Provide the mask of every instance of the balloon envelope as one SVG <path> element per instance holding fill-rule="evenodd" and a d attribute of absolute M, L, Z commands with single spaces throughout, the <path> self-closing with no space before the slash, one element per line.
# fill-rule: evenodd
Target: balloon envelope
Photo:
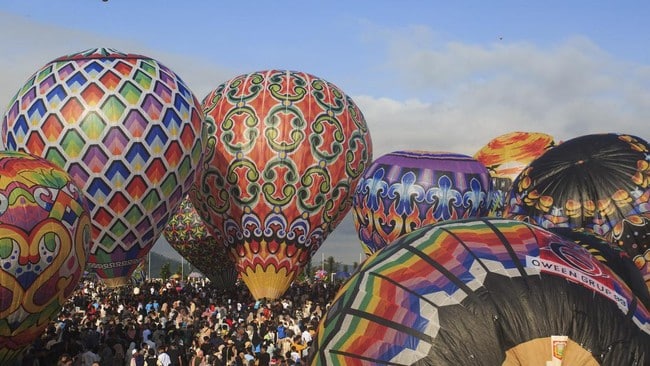
<path fill-rule="evenodd" d="M 396 151 L 382 156 L 375 160 L 364 174 L 357 186 L 353 198 L 353 215 L 354 223 L 364 251 L 368 256 L 381 249 L 401 236 L 428 224 L 450 220 L 486 216 L 488 208 L 488 196 L 491 189 L 490 176 L 484 165 L 467 155 L 443 152 L 409 151 Z"/>
<path fill-rule="evenodd" d="M 645 280 L 647 289 L 650 290 L 650 212 L 645 212 L 642 214 L 635 214 L 626 216 L 623 220 L 619 221 L 605 236 L 607 240 L 625 250 L 629 253 L 638 253 L 632 257 L 636 266 L 640 271 Z"/>
<path fill-rule="evenodd" d="M 146 56 L 121 53 L 115 50 L 99 48 L 61 57 L 47 64 L 33 75 L 13 98 L 2 124 L 2 137 L 7 149 L 26 151 L 54 162 L 68 172 L 82 189 L 89 204 L 93 228 L 93 242 L 88 265 L 110 285 L 124 284 L 158 238 L 169 217 L 173 214 L 189 189 L 202 153 L 203 116 L 199 102 L 180 78 L 165 66 Z"/>
<path fill-rule="evenodd" d="M 619 234 L 626 224 L 624 220 L 629 217 L 642 215 L 650 211 L 650 147 L 647 142 L 636 136 L 612 133 L 581 136 L 564 142 L 535 159 L 517 178 L 510 194 L 505 216 L 511 218 L 533 222 L 545 228 L 557 227 L 583 228 L 610 239 L 619 235 L 611 232 L 616 227 Z M 635 241 L 616 240 L 616 244 L 621 245 L 639 266 L 646 280 L 650 282 L 650 269 L 644 258 L 648 253 L 648 241 L 635 244 Z"/>
<path fill-rule="evenodd" d="M 639 298 L 646 308 L 650 309 L 650 292 L 645 284 L 643 276 L 636 266 L 632 259 L 622 248 L 615 246 L 609 241 L 593 233 L 585 231 L 582 229 L 558 228 L 551 228 L 548 230 L 571 240 L 586 249 L 598 260 L 607 266 L 627 284 L 635 295 Z"/>
<path fill-rule="evenodd" d="M 540 132 L 531 132 L 515 131 L 498 136 L 491 140 L 475 153 L 474 158 L 486 166 L 492 179 L 493 187 L 490 199 L 489 216 L 502 217 L 506 202 L 506 198 L 514 180 L 521 171 L 536 158 L 555 145 L 554 137 Z"/>
<path fill-rule="evenodd" d="M 230 258 L 229 252 L 224 244 L 217 241 L 210 233 L 207 227 L 194 208 L 187 196 L 182 202 L 177 212 L 171 218 L 163 231 L 163 235 L 172 247 L 195 267 L 208 277 L 213 284 L 222 289 L 231 289 L 235 287 L 238 274 L 236 270 L 234 261 Z"/>
<path fill-rule="evenodd" d="M 67 173 L 57 166 L 41 158 L 18 152 L 2 151 L 0 155 L 0 364 L 7 365 L 15 361 L 26 348 L 41 335 L 51 320 L 57 316 L 63 304 L 75 289 L 84 271 L 91 240 L 91 227 L 89 215 L 82 193 Z"/>
<path fill-rule="evenodd" d="M 412 232 L 370 257 L 344 285 L 319 325 L 311 355 L 311 365 L 543 365 L 555 356 L 563 357 L 563 365 L 646 365 L 650 357 L 650 313 L 637 300 L 630 290 L 612 271 L 597 260 L 586 250 L 572 241 L 530 224 L 512 220 L 483 218 L 440 223 Z M 552 344 L 562 342 L 564 352 L 552 353 Z"/>
<path fill-rule="evenodd" d="M 350 208 L 352 191 L 372 156 L 371 139 L 363 116 L 354 102 L 333 84 L 307 73 L 275 70 L 267 70 L 239 76 L 221 85 L 203 100 L 207 122 L 213 124 L 197 189 L 191 192 L 192 202 L 217 239 L 227 245 L 237 259 L 237 269 L 255 298 L 275 299 L 281 296 L 328 235 L 341 221 Z"/>

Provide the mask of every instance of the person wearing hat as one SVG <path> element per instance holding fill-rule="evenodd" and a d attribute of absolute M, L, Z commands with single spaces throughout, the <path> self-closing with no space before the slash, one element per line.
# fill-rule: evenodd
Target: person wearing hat
<path fill-rule="evenodd" d="M 129 362 L 129 366 L 144 366 L 145 362 L 144 360 L 144 356 L 141 354 L 137 348 L 133 348 L 131 352 L 131 358 Z"/>

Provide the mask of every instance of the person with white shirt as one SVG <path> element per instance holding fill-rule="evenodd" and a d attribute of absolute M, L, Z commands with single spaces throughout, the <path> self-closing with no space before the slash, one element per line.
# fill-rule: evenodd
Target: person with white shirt
<path fill-rule="evenodd" d="M 158 361 L 161 366 L 170 366 L 172 362 L 170 356 L 167 354 L 165 346 L 161 346 L 159 347 L 158 348 Z"/>

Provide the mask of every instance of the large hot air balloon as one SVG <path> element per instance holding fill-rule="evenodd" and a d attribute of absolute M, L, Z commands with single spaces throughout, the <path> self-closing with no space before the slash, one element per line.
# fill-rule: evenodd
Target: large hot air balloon
<path fill-rule="evenodd" d="M 630 256 L 620 247 L 613 246 L 609 241 L 591 232 L 588 232 L 583 229 L 560 228 L 555 228 L 547 229 L 552 232 L 572 240 L 586 249 L 598 260 L 603 263 L 622 279 L 647 309 L 650 309 L 650 292 L 647 287 L 641 274 Z"/>
<path fill-rule="evenodd" d="M 41 335 L 51 320 L 57 316 L 63 304 L 75 289 L 84 271 L 91 242 L 91 226 L 88 210 L 81 191 L 66 172 L 47 160 L 19 152 L 2 151 L 0 155 L 0 365 L 7 365 L 17 361 L 28 346 Z"/>
<path fill-rule="evenodd" d="M 234 263 L 228 254 L 227 247 L 222 243 L 218 242 L 210 232 L 194 208 L 188 196 L 182 202 L 176 214 L 173 215 L 164 229 L 162 234 L 173 248 L 190 263 L 208 277 L 216 287 L 224 289 L 234 289 L 238 274 Z"/>
<path fill-rule="evenodd" d="M 502 217 L 506 202 L 506 198 L 514 180 L 521 171 L 531 162 L 547 150 L 556 145 L 552 136 L 544 133 L 515 131 L 498 136 L 490 141 L 475 153 L 474 158 L 486 166 L 492 179 L 493 187 L 490 199 L 489 216 Z"/>
<path fill-rule="evenodd" d="M 537 226 L 515 220 L 485 218 L 445 222 L 429 226 L 406 235 L 369 258 L 341 289 L 319 326 L 310 357 L 312 365 L 539 365 L 647 365 L 650 360 L 650 313 L 615 274 L 580 245 Z"/>
<path fill-rule="evenodd" d="M 587 135 L 569 140 L 546 152 L 532 162 L 516 179 L 510 194 L 505 217 L 532 222 L 546 228 L 557 227 L 583 228 L 596 234 L 605 237 L 622 246 L 633 259 L 650 286 L 650 267 L 646 258 L 650 259 L 650 241 L 640 238 L 623 240 L 621 235 L 632 221 L 642 227 L 643 215 L 650 212 L 650 147 L 647 142 L 636 136 L 612 133 Z"/>
<path fill-rule="evenodd" d="M 217 239 L 227 245 L 236 261 L 239 273 L 254 297 L 274 299 L 281 296 L 328 235 L 339 223 L 351 206 L 351 195 L 358 180 L 371 160 L 371 140 L 363 115 L 353 101 L 333 84 L 307 73 L 290 71 L 267 70 L 238 76 L 222 84 L 204 99 L 203 106 L 208 124 L 213 124 L 205 154 L 205 163 L 197 180 L 198 188 L 190 193 L 193 204 Z"/>
<path fill-rule="evenodd" d="M 33 75 L 13 98 L 2 124 L 2 137 L 7 149 L 26 151 L 45 158 L 64 168 L 82 189 L 89 204 L 93 229 L 93 242 L 88 264 L 109 286 L 122 285 L 154 244 L 168 220 L 189 190 L 204 147 L 202 134 L 203 118 L 200 104 L 182 80 L 168 68 L 148 57 L 99 48 L 61 57 L 47 64 Z"/>
<path fill-rule="evenodd" d="M 366 171 L 359 182 L 353 196 L 353 220 L 364 251 L 368 256 L 400 237 L 425 225 L 448 220 L 486 216 L 488 209 L 488 195 L 491 190 L 490 175 L 483 164 L 466 155 L 444 152 L 406 151 L 395 151 L 377 158 Z"/>

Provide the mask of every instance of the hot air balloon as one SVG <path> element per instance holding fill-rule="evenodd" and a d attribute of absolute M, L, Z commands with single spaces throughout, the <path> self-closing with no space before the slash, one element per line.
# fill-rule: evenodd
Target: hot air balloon
<path fill-rule="evenodd" d="M 650 313 L 615 274 L 580 245 L 537 226 L 514 220 L 495 218 L 481 218 L 446 222 L 430 225 L 406 235 L 369 258 L 343 286 L 320 324 L 310 355 L 312 365 L 541 365 L 646 365 L 650 358 Z"/>
<path fill-rule="evenodd" d="M 216 238 L 228 246 L 243 280 L 255 298 L 275 299 L 283 294 L 300 271 L 350 209 L 352 191 L 371 159 L 372 151 L 370 136 L 363 116 L 355 103 L 336 86 L 322 79 L 303 72 L 276 70 L 266 70 L 238 76 L 220 85 L 202 101 L 207 123 L 213 124 L 205 154 L 205 165 L 201 167 L 196 189 L 189 193 L 193 204 Z"/>
<path fill-rule="evenodd" d="M 492 179 L 493 187 L 490 199 L 489 217 L 502 217 L 508 193 L 516 177 L 530 162 L 555 145 L 554 138 L 548 134 L 537 132 L 528 132 L 516 131 L 497 136 L 475 153 L 474 158 L 486 166 Z"/>
<path fill-rule="evenodd" d="M 28 346 L 42 334 L 50 321 L 57 316 L 63 304 L 75 289 L 84 271 L 91 242 L 91 226 L 88 210 L 81 191 L 66 172 L 47 160 L 19 152 L 2 151 L 0 155 L 0 364 L 7 365 L 17 361 Z"/>
<path fill-rule="evenodd" d="M 620 247 L 613 246 L 611 242 L 591 232 L 586 231 L 583 229 L 559 228 L 550 228 L 549 231 L 574 241 L 586 249 L 598 260 L 608 267 L 626 283 L 647 309 L 650 309 L 650 292 L 646 286 L 643 277 L 630 256 Z"/>
<path fill-rule="evenodd" d="M 366 171 L 359 182 L 353 196 L 353 220 L 364 251 L 368 256 L 391 243 L 401 236 L 428 224 L 450 220 L 485 216 L 488 211 L 488 196 L 491 191 L 490 175 L 483 164 L 466 155 L 444 152 L 408 151 L 395 151 L 377 158 Z"/>
<path fill-rule="evenodd" d="M 649 256 L 648 241 L 622 240 L 620 235 L 631 222 L 641 223 L 643 215 L 650 212 L 650 150 L 647 142 L 636 136 L 610 133 L 587 135 L 566 141 L 535 159 L 515 180 L 504 216 L 531 222 L 546 228 L 557 227 L 581 228 L 612 240 L 614 244 L 621 245 L 637 264 L 645 279 L 650 285 L 650 267 L 644 257 Z"/>
<path fill-rule="evenodd" d="M 176 214 L 174 214 L 163 231 L 163 235 L 169 243 L 178 253 L 210 279 L 217 288 L 226 289 L 234 289 L 238 274 L 234 263 L 229 256 L 226 246 L 215 239 L 208 230 L 205 224 L 196 211 L 187 196 L 182 202 Z"/>
<path fill-rule="evenodd" d="M 110 286 L 118 286 L 127 282 L 131 274 L 157 240 L 168 220 L 189 190 L 204 147 L 202 110 L 198 101 L 182 80 L 168 68 L 146 56 L 122 53 L 112 49 L 98 48 L 58 58 L 38 70 L 15 95 L 2 122 L 2 138 L 7 149 L 25 151 L 48 159 L 66 170 L 82 189 L 89 204 L 93 229 L 93 242 L 88 265 Z"/>
<path fill-rule="evenodd" d="M 619 221 L 605 236 L 608 241 L 624 249 L 629 253 L 637 253 L 633 258 L 635 265 L 639 269 L 645 280 L 647 289 L 650 290 L 650 211 L 647 211 L 642 214 L 634 214 L 626 216 L 623 220 Z"/>

